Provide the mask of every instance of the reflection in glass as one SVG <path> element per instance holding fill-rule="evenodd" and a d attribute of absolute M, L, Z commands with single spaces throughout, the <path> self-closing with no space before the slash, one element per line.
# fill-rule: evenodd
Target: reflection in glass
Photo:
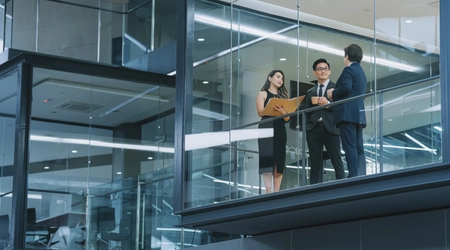
<path fill-rule="evenodd" d="M 402 118 L 411 128 L 394 128 L 384 117 L 391 112 L 390 105 L 401 105 L 394 93 L 416 92 L 422 89 L 420 81 L 439 75 L 439 53 L 436 34 L 438 6 L 424 4 L 424 14 L 414 11 L 419 8 L 405 1 L 394 4 L 392 8 L 379 1 L 374 11 L 374 1 L 361 1 L 345 8 L 353 18 L 343 12 L 322 11 L 338 4 L 332 1 L 314 2 L 302 2 L 298 14 L 296 4 L 273 4 L 266 2 L 236 2 L 225 4 L 200 1 L 195 1 L 193 49 L 193 92 L 186 92 L 186 148 L 189 190 L 187 194 L 185 207 L 196 207 L 261 194 L 261 178 L 256 172 L 258 164 L 257 136 L 238 139 L 233 135 L 238 131 L 251 135 L 259 118 L 255 112 L 255 98 L 266 75 L 272 69 L 283 69 L 287 89 L 296 91 L 292 97 L 303 94 L 295 88 L 297 82 L 309 84 L 313 74 L 312 63 L 319 58 L 325 58 L 330 64 L 330 80 L 335 82 L 345 66 L 343 62 L 344 53 L 343 48 L 354 42 L 362 47 L 364 55 L 361 65 L 367 77 L 366 117 L 368 125 L 363 131 L 368 175 L 389 171 L 393 158 L 397 161 L 395 169 L 402 169 L 439 161 L 440 135 L 428 128 L 440 126 L 440 112 L 433 112 L 428 119 L 421 119 L 426 127 L 425 137 L 411 135 L 409 130 L 421 127 L 411 115 L 411 121 L 406 114 Z M 300 126 L 294 124 L 288 131 L 286 154 L 287 169 L 281 186 L 283 190 L 309 185 L 310 167 L 308 151 Z M 430 149 L 427 155 L 415 162 L 413 155 L 391 156 L 393 149 L 389 144 L 404 147 L 405 153 L 412 148 Z M 406 26 L 414 22 L 421 27 L 430 38 L 421 42 L 417 36 L 411 36 L 411 30 Z M 330 160 L 324 160 L 323 182 L 335 180 Z M 427 90 L 423 95 L 439 92 L 439 86 L 432 86 L 433 91 Z M 436 98 L 440 94 L 433 94 L 432 106 L 436 109 Z M 408 20 L 408 16 L 419 16 L 418 20 Z M 404 85 L 405 89 L 392 89 Z M 397 138 L 399 132 L 405 139 Z M 407 87 L 413 81 L 419 81 Z M 294 115 L 293 120 L 300 119 Z"/>
<path fill-rule="evenodd" d="M 171 116 L 160 116 L 161 112 L 171 114 L 174 104 L 174 89 L 147 83 L 142 83 L 36 68 L 33 74 L 33 92 L 32 115 L 30 138 L 29 207 L 36 209 L 36 223 L 48 223 L 59 231 L 55 232 L 54 247 L 67 247 L 75 249 L 83 244 L 88 245 L 97 240 L 98 233 L 118 232 L 121 221 L 124 228 L 130 211 L 117 210 L 126 201 L 134 204 L 130 209 L 135 210 L 136 193 L 127 193 L 125 198 L 116 199 L 115 196 L 95 197 L 94 187 L 108 186 L 117 182 L 121 184 L 119 189 L 125 187 L 120 180 L 138 176 L 142 173 L 173 167 L 173 126 L 171 126 Z M 106 206 L 115 208 L 116 212 L 123 211 L 125 216 L 117 216 L 114 227 L 102 232 L 103 223 L 96 223 L 95 209 Z M 100 238 L 104 244 L 118 244 L 117 238 L 110 236 Z M 110 188 L 117 190 L 116 185 Z M 30 243 L 34 239 L 26 239 Z"/>
<path fill-rule="evenodd" d="M 12 71 L 7 74 L 0 77 L 0 85 L 2 89 L 0 96 L 0 140 L 1 142 L 0 147 L 0 215 L 11 215 L 12 194 L 13 176 L 15 171 L 14 160 L 15 135 L 16 131 L 15 127 L 16 117 L 15 113 L 16 109 L 17 93 L 16 94 L 17 86 L 17 81 L 18 75 L 16 71 Z"/>

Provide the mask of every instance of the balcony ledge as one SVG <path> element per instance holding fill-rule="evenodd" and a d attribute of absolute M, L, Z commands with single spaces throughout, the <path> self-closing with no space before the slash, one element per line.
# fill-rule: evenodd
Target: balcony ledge
<path fill-rule="evenodd" d="M 446 165 L 432 165 L 385 173 L 342 180 L 283 191 L 276 193 L 241 199 L 194 208 L 186 209 L 177 213 L 182 216 L 180 227 L 233 234 L 250 235 L 257 235 L 319 225 L 344 222 L 391 215 L 437 209 L 450 207 L 450 200 L 447 196 L 450 192 L 450 168 Z"/>

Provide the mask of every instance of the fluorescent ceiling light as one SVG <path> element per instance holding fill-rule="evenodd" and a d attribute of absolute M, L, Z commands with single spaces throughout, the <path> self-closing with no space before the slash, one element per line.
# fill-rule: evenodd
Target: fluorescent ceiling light
<path fill-rule="evenodd" d="M 164 204 L 173 211 L 173 208 L 168 202 L 163 199 L 162 201 L 163 203 Z"/>
<path fill-rule="evenodd" d="M 156 206 L 157 205 L 153 205 L 151 206 L 159 212 L 162 212 L 162 209 Z"/>
<path fill-rule="evenodd" d="M 386 144 L 382 146 L 384 147 L 382 148 L 392 148 L 399 149 L 412 150 L 421 151 L 436 152 L 436 149 L 423 148 L 411 147 L 402 146 L 390 145 Z M 376 147 L 378 148 L 381 146 L 378 144 L 364 144 L 364 146 L 372 147 Z"/>
<path fill-rule="evenodd" d="M 428 151 L 436 155 L 437 155 L 437 153 L 435 149 L 430 149 L 430 148 L 426 146 L 422 143 L 408 134 L 409 133 L 404 133 L 405 136 L 420 146 L 427 151 Z"/>
<path fill-rule="evenodd" d="M 27 195 L 28 199 L 33 199 L 42 200 L 42 195 L 38 194 L 29 194 Z M 4 196 L 2 197 L 11 197 L 13 196 L 12 193 L 10 193 Z"/>
<path fill-rule="evenodd" d="M 221 180 L 219 179 L 206 174 L 204 174 L 202 175 L 213 180 L 213 182 L 225 184 L 230 186 L 234 186 L 235 185 L 234 182 L 230 181 Z M 237 183 L 238 189 L 245 192 L 250 193 L 252 193 L 249 191 L 242 188 L 250 188 L 257 189 L 261 188 L 258 186 L 254 186 L 245 184 L 241 184 Z"/>
<path fill-rule="evenodd" d="M 341 49 L 336 49 L 323 45 L 315 43 L 307 42 L 308 41 L 294 39 L 284 35 L 276 34 L 280 32 L 269 32 L 265 30 L 255 28 L 233 22 L 231 23 L 219 18 L 214 17 L 206 15 L 199 14 L 195 14 L 195 21 L 208 25 L 212 25 L 226 29 L 232 29 L 232 30 L 264 38 L 265 39 L 270 39 L 278 42 L 281 41 L 291 44 L 309 48 L 336 55 L 343 56 L 344 54 L 343 48 Z M 397 62 L 384 59 L 380 58 L 376 58 L 377 65 L 381 65 L 395 68 L 403 70 L 412 72 L 421 70 L 419 69 L 421 68 L 409 65 L 408 65 L 403 62 Z M 376 60 L 370 55 L 364 55 L 362 61 L 371 63 Z M 295 28 L 298 26 L 294 24 L 294 27 L 290 26 L 290 28 Z M 223 51 L 229 53 L 230 50 Z"/>
<path fill-rule="evenodd" d="M 159 86 L 155 86 L 143 92 L 135 95 L 133 96 L 129 99 L 121 103 L 120 103 L 107 111 L 99 115 L 101 117 L 103 117 L 127 105 L 136 100 L 140 99 L 146 95 L 148 93 L 159 88 Z M 158 98 L 160 98 L 159 96 Z"/>
<path fill-rule="evenodd" d="M 286 165 L 286 168 L 299 169 L 304 169 L 302 168 L 304 167 L 300 166 Z M 309 167 L 305 167 L 305 169 L 310 170 L 308 169 L 312 169 Z"/>
<path fill-rule="evenodd" d="M 442 132 L 442 128 L 438 126 L 434 126 L 434 130 L 435 129 L 439 131 Z"/>
<path fill-rule="evenodd" d="M 74 144 L 94 146 L 111 148 L 128 149 L 146 151 L 160 152 L 167 153 L 174 153 L 174 148 L 164 147 L 153 146 L 133 144 L 118 143 L 106 142 L 94 140 L 79 139 L 67 138 L 52 137 L 48 136 L 30 135 L 30 140 L 35 141 L 52 142 L 59 143 Z"/>
<path fill-rule="evenodd" d="M 165 228 L 157 227 L 156 230 L 159 231 L 170 231 L 185 232 L 196 232 L 196 229 L 192 229 L 180 228 Z"/>

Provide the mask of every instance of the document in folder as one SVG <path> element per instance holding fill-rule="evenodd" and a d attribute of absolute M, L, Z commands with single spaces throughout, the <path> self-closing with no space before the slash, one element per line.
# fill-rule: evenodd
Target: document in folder
<path fill-rule="evenodd" d="M 273 107 L 277 105 L 277 104 L 280 106 L 284 106 L 285 111 L 288 113 L 294 112 L 298 107 L 305 97 L 305 95 L 304 95 L 290 99 L 271 98 L 263 111 L 263 115 L 268 116 L 278 116 L 281 114 L 278 112 L 273 110 Z"/>

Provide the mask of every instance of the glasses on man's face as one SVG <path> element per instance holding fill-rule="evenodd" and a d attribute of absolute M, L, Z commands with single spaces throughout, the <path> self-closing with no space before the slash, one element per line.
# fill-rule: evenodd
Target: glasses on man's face
<path fill-rule="evenodd" d="M 330 69 L 327 67 L 323 67 L 325 68 L 320 67 L 315 69 L 317 72 L 325 71 L 328 71 Z"/>

